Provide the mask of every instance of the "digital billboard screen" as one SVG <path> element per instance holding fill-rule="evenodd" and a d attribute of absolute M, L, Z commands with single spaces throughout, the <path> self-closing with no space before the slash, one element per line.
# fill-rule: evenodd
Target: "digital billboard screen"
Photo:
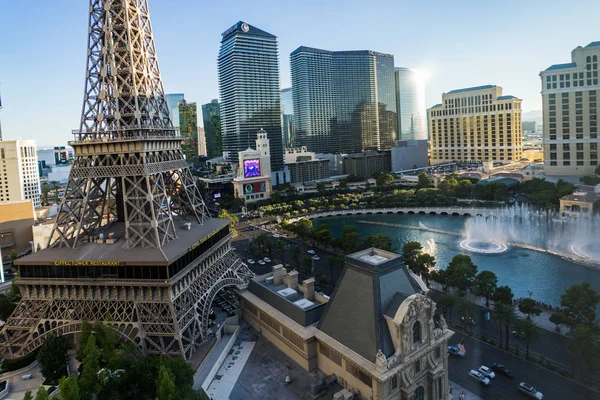
<path fill-rule="evenodd" d="M 248 159 L 250 160 L 245 160 L 243 161 L 244 167 L 244 177 L 246 178 L 253 177 L 257 177 L 261 175 L 260 168 L 260 160 L 258 159 Z"/>

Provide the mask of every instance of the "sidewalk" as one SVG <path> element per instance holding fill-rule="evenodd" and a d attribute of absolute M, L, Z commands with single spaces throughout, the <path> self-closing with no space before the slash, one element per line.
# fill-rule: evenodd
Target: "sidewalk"
<path fill-rule="evenodd" d="M 559 335 L 566 336 L 566 330 L 562 329 L 559 333 L 556 329 L 556 325 L 549 320 L 552 312 L 544 309 L 541 314 L 533 317 L 533 321 L 541 328 Z M 485 298 L 476 296 L 469 292 L 462 296 L 478 306 L 485 307 L 486 303 Z M 429 287 L 443 293 L 449 293 L 459 296 L 452 287 L 447 292 L 443 292 L 441 284 L 430 280 Z M 518 316 L 523 318 L 526 316 L 520 312 L 517 305 L 515 306 L 515 310 Z M 490 299 L 490 310 L 494 304 Z"/>
<path fill-rule="evenodd" d="M 451 381 L 449 381 L 450 390 L 451 394 L 451 399 L 454 400 L 485 400 L 485 399 L 473 393 L 461 386 Z"/>

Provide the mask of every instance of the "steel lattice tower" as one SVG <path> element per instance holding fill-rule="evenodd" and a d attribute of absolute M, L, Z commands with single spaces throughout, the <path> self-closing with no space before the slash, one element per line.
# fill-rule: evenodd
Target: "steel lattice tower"
<path fill-rule="evenodd" d="M 159 69 L 149 15 L 147 0 L 90 0 L 89 30 L 86 84 L 80 129 L 74 132 L 74 162 L 47 249 L 18 260 L 20 276 L 18 283 L 23 298 L 3 328 L 5 354 L 10 357 L 25 355 L 39 347 L 48 333 L 67 334 L 80 332 L 83 320 L 108 320 L 124 337 L 136 343 L 146 352 L 170 356 L 181 355 L 189 359 L 197 346 L 210 335 L 208 318 L 212 301 L 222 287 L 244 285 L 252 274 L 230 248 L 229 221 L 211 218 L 182 153 L 181 141 L 170 119 Z"/>

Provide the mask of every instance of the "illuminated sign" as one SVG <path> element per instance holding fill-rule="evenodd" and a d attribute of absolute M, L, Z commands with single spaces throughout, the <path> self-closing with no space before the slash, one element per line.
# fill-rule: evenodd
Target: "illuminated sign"
<path fill-rule="evenodd" d="M 260 160 L 258 159 L 249 159 L 243 161 L 244 169 L 244 177 L 246 178 L 253 177 L 257 177 L 261 175 L 260 166 Z"/>
<path fill-rule="evenodd" d="M 68 153 L 65 147 L 63 146 L 56 146 L 58 147 L 54 147 L 55 165 L 68 165 Z"/>
<path fill-rule="evenodd" d="M 244 194 L 250 194 L 254 193 L 265 192 L 266 190 L 266 183 L 264 182 L 258 182 L 254 183 L 244 184 L 243 187 Z"/>
<path fill-rule="evenodd" d="M 86 260 L 82 261 L 78 260 L 58 260 L 53 262 L 55 266 L 119 266 L 121 265 L 120 261 L 102 261 Z"/>

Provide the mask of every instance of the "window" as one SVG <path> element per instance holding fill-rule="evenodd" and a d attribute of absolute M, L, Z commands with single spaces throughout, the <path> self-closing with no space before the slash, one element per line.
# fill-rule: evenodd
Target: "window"
<path fill-rule="evenodd" d="M 416 321 L 413 325 L 412 331 L 413 339 L 413 345 L 421 342 L 421 323 L 418 321 Z"/>
<path fill-rule="evenodd" d="M 413 394 L 412 399 L 413 400 L 424 400 L 425 396 L 424 397 L 425 392 L 423 387 L 421 386 L 419 386 L 415 391 Z"/>
<path fill-rule="evenodd" d="M 441 351 L 440 346 L 437 346 L 435 349 L 435 354 L 434 352 L 435 358 L 440 358 L 441 354 Z"/>
<path fill-rule="evenodd" d="M 442 399 L 443 397 L 443 378 L 439 378 L 437 381 L 437 385 L 438 399 Z"/>
<path fill-rule="evenodd" d="M 392 390 L 396 389 L 398 386 L 398 380 L 397 375 L 393 375 L 395 376 L 392 376 L 390 384 Z"/>

